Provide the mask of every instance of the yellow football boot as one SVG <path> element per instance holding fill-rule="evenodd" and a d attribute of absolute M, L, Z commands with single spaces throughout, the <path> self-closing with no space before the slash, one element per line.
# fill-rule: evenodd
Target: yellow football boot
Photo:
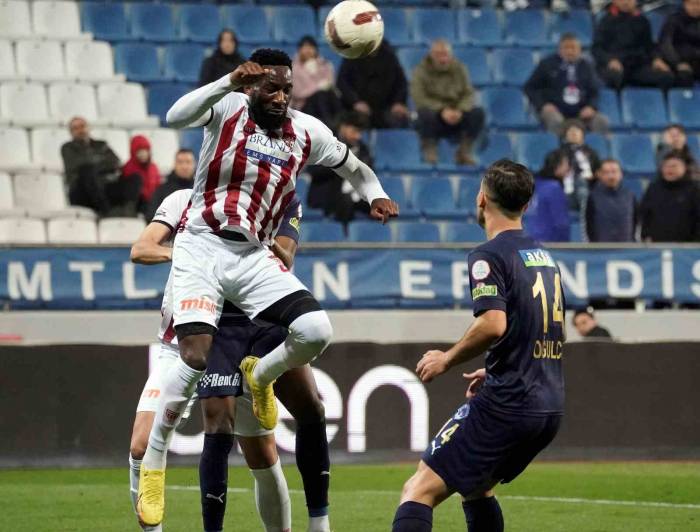
<path fill-rule="evenodd" d="M 266 386 L 260 385 L 255 379 L 253 375 L 254 370 L 260 359 L 253 356 L 246 356 L 240 364 L 240 369 L 246 380 L 251 393 L 253 405 L 253 411 L 263 428 L 270 430 L 274 429 L 277 423 L 278 413 L 277 408 L 277 404 L 273 389 L 273 382 Z"/>
<path fill-rule="evenodd" d="M 140 477 L 137 504 L 137 511 L 139 519 L 146 525 L 155 526 L 161 523 L 163 519 L 164 509 L 165 469 L 148 469 L 142 464 L 140 471 Z"/>

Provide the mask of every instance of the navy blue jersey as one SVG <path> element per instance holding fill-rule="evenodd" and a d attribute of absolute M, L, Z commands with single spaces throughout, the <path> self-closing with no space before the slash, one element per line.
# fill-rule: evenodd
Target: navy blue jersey
<path fill-rule="evenodd" d="M 565 303 L 558 267 L 547 250 L 521 230 L 509 230 L 501 233 L 491 240 L 474 249 L 468 257 L 475 317 L 488 310 L 503 310 L 508 318 L 506 332 L 491 346 L 486 356 L 486 380 L 476 399 L 486 406 L 503 412 L 536 415 L 563 414 L 564 400 L 564 388 L 562 366 L 565 318 Z"/>

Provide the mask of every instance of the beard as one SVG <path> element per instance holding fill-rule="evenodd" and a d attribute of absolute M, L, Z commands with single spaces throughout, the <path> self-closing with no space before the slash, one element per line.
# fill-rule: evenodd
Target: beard
<path fill-rule="evenodd" d="M 481 227 L 485 229 L 485 222 L 484 209 L 477 207 L 477 222 L 480 226 Z"/>
<path fill-rule="evenodd" d="M 279 115 L 272 114 L 267 112 L 259 100 L 251 101 L 251 110 L 254 121 L 264 130 L 276 130 L 282 127 L 282 125 L 286 117 L 286 113 Z"/>

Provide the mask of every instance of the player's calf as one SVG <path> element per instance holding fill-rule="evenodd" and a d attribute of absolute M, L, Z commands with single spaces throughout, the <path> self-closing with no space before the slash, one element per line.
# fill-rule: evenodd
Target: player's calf
<path fill-rule="evenodd" d="M 504 532 L 504 524 L 503 517 L 500 506 L 492 491 L 489 491 L 483 496 L 476 498 L 465 499 L 462 504 L 467 524 L 467 528 L 468 532 Z"/>

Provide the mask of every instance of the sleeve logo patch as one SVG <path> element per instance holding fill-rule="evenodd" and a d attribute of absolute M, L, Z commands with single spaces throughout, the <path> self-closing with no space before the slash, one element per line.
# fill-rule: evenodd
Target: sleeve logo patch
<path fill-rule="evenodd" d="M 472 291 L 472 300 L 475 301 L 481 297 L 493 297 L 498 295 L 497 285 L 490 285 L 478 284 Z"/>
<path fill-rule="evenodd" d="M 300 222 L 299 218 L 295 217 L 294 217 L 289 220 L 289 224 L 296 229 L 297 232 L 301 231 L 300 230 Z"/>
<path fill-rule="evenodd" d="M 526 267 L 557 267 L 549 252 L 543 249 L 527 249 L 525 250 L 519 250 L 519 254 L 523 260 Z"/>
<path fill-rule="evenodd" d="M 490 267 L 488 263 L 484 260 L 477 260 L 472 266 L 471 272 L 472 276 L 475 280 L 482 280 L 486 278 L 490 273 Z"/>

